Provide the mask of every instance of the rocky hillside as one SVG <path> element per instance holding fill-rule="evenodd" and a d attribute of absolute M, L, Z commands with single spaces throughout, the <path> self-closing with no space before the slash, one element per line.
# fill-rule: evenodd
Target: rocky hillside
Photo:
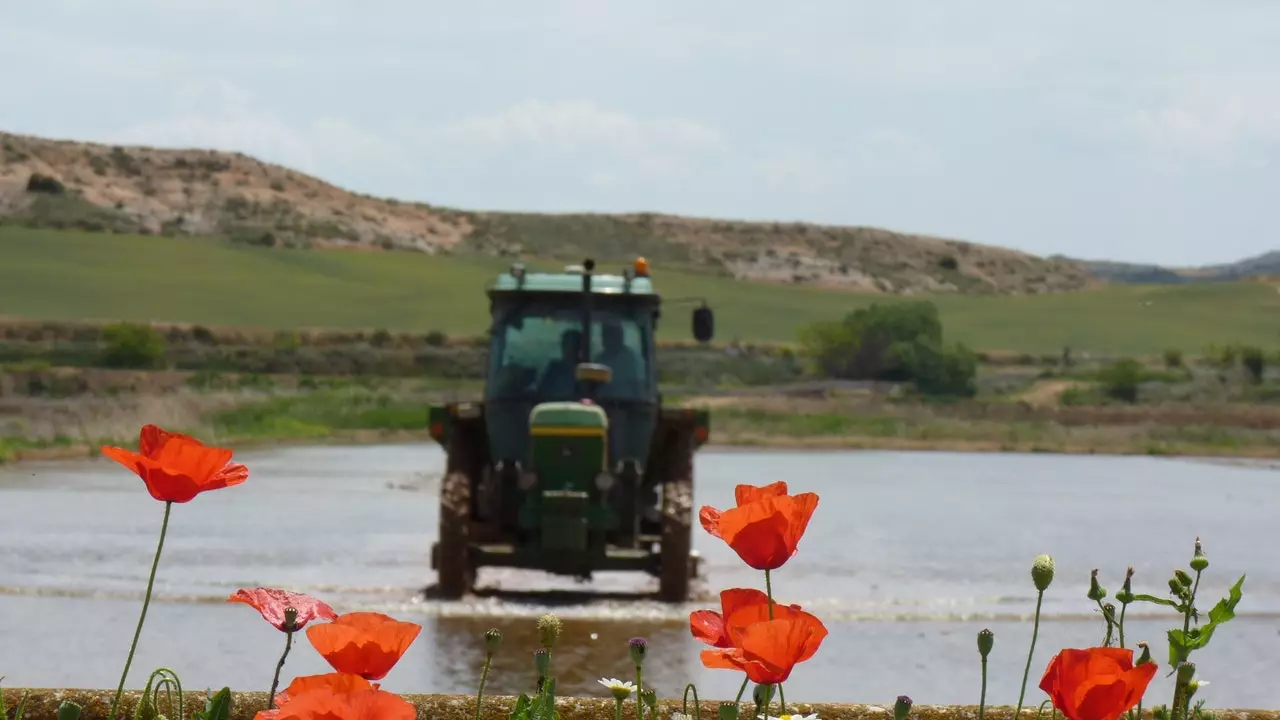
<path fill-rule="evenodd" d="M 344 190 L 319 179 L 237 153 L 110 146 L 0 133 L 0 221 L 86 230 L 229 238 L 237 242 L 281 248 L 345 248 L 496 255 L 575 260 L 589 254 L 601 260 L 626 260 L 639 253 L 657 262 L 696 266 L 744 280 L 804 284 L 885 293 L 1031 294 L 1081 289 L 1097 280 L 1074 261 L 1041 258 L 1007 249 L 865 227 L 837 227 L 795 223 L 761 223 L 689 218 L 645 213 L 625 215 L 553 215 L 474 212 L 366 196 Z"/>

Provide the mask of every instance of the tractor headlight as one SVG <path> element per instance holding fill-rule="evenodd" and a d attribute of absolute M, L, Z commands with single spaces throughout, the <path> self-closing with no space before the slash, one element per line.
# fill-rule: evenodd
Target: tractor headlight
<path fill-rule="evenodd" d="M 596 476 L 595 481 L 597 489 L 601 492 L 608 492 L 615 483 L 615 479 L 613 475 L 607 472 L 602 472 Z"/>
<path fill-rule="evenodd" d="M 537 483 L 537 477 L 535 473 L 531 472 L 524 472 L 521 473 L 517 482 L 519 489 L 528 491 L 533 488 Z"/>

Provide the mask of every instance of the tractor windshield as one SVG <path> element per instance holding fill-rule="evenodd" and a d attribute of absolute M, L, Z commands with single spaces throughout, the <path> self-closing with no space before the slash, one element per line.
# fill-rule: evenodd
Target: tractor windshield
<path fill-rule="evenodd" d="M 535 398 L 540 401 L 571 400 L 581 397 L 581 389 L 575 381 L 574 370 L 579 361 L 582 336 L 582 313 L 577 304 L 549 299 L 523 299 L 499 304 L 495 309 L 487 396 L 491 398 Z M 611 382 L 599 388 L 598 397 L 602 399 L 650 399 L 655 391 L 652 363 L 651 310 L 641 307 L 615 306 L 594 308 L 591 332 L 591 361 L 609 366 L 613 372 Z"/>

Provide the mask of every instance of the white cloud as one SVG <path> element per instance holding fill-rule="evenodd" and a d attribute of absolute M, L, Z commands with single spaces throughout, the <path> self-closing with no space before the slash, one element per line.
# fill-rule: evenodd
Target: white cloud
<path fill-rule="evenodd" d="M 1236 79 L 1190 83 L 1156 106 L 1139 110 L 1129 115 L 1128 124 L 1151 148 L 1195 157 L 1223 160 L 1248 158 L 1267 151 L 1280 143 L 1280 78 Z"/>
<path fill-rule="evenodd" d="M 634 158 L 656 153 L 717 151 L 725 149 L 725 143 L 716 131 L 695 121 L 679 118 L 642 119 L 617 111 L 603 108 L 589 101 L 553 102 L 530 100 L 513 105 L 493 114 L 471 116 L 437 127 L 432 134 L 448 142 L 486 149 L 505 148 L 522 145 L 563 152 L 603 149 L 621 156 Z"/>
<path fill-rule="evenodd" d="M 172 112 L 110 134 L 105 141 L 163 147 L 206 148 L 247 154 L 262 160 L 279 164 L 341 184 L 341 179 L 332 176 L 341 171 L 381 166 L 392 171 L 402 171 L 410 166 L 397 142 L 366 131 L 339 117 L 319 117 L 301 124 L 292 124 L 256 104 L 252 96 L 236 85 L 218 77 L 185 83 L 176 94 Z"/>

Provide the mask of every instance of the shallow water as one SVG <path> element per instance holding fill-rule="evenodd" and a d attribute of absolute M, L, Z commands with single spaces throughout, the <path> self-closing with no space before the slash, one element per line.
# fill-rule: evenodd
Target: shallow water
<path fill-rule="evenodd" d="M 977 703 L 980 674 L 975 634 L 986 626 L 997 636 L 989 668 L 988 703 L 1016 703 L 1036 597 L 1028 574 L 1033 556 L 1044 551 L 1056 557 L 1057 578 L 1044 599 L 1039 639 L 1028 685 L 1028 703 L 1043 699 L 1035 687 L 1053 651 L 1101 643 L 1103 622 L 1086 596 L 1090 568 L 1100 567 L 1102 582 L 1114 596 L 1128 563 L 1136 568 L 1135 591 L 1163 595 L 1172 568 L 1185 567 L 1196 535 L 1203 537 L 1212 564 L 1200 590 L 1206 610 L 1246 569 L 1249 574 L 1238 616 L 1193 658 L 1210 684 L 1201 694 L 1212 707 L 1280 707 L 1280 583 L 1274 515 L 1280 491 L 1275 470 L 1221 463 L 1087 456 L 863 452 L 837 453 L 705 452 L 697 460 L 697 504 L 731 505 L 733 484 L 789 480 L 794 490 L 814 490 L 823 497 L 798 554 L 774 576 L 777 599 L 801 604 L 824 619 L 831 633 L 814 659 L 798 667 L 786 687 L 789 700 L 887 702 L 903 692 L 919 703 Z M 695 680 L 703 697 L 732 697 L 742 676 L 702 668 L 686 622 L 690 609 L 719 606 L 715 597 L 677 608 L 617 594 L 653 591 L 653 579 L 605 573 L 586 585 L 529 572 L 481 570 L 480 586 L 505 592 L 458 604 L 423 600 L 422 589 L 433 581 L 428 554 L 435 534 L 437 481 L 444 457 L 433 445 L 295 448 L 240 453 L 253 472 L 249 483 L 175 506 L 147 624 L 129 679 L 137 687 L 156 666 L 173 667 L 187 686 L 266 690 L 284 638 L 247 606 L 223 602 L 237 587 L 276 586 L 316 594 L 340 611 L 372 609 L 423 624 L 422 635 L 382 685 L 400 692 L 473 692 L 482 658 L 479 636 L 489 627 L 500 627 L 508 637 L 487 687 L 494 693 L 519 693 L 533 683 L 534 618 L 551 607 L 565 619 L 566 635 L 554 659 L 564 693 L 605 695 L 596 678 L 630 675 L 624 643 L 635 635 L 649 637 L 652 650 L 645 676 L 665 696 L 678 696 L 687 680 Z M 130 472 L 109 461 L 29 464 L 0 469 L 0 672 L 7 686 L 115 687 L 131 638 L 163 511 Z M 694 545 L 703 555 L 705 592 L 738 585 L 762 586 L 762 577 L 699 528 Z M 1162 668 L 1147 701 L 1168 702 L 1165 631 L 1179 621 L 1146 605 L 1126 619 L 1126 641 L 1148 640 Z M 289 658 L 284 679 L 328 669 L 304 640 Z M 546 596 L 556 589 L 578 594 Z"/>

